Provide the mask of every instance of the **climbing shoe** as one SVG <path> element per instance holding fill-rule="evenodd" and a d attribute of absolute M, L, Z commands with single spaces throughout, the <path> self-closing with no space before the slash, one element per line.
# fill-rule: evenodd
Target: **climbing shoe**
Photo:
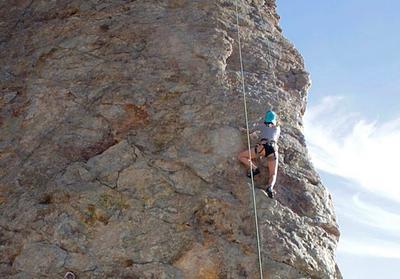
<path fill-rule="evenodd" d="M 75 279 L 76 278 L 75 274 L 71 272 L 67 272 L 64 277 L 64 279 Z"/>
<path fill-rule="evenodd" d="M 253 174 L 253 177 L 260 173 L 260 170 L 257 168 L 252 170 Z M 247 174 L 247 177 L 251 178 L 251 171 L 249 170 Z"/>
<path fill-rule="evenodd" d="M 262 190 L 262 192 L 270 198 L 273 199 L 274 197 L 274 193 L 271 187 L 269 187 L 265 190 Z"/>

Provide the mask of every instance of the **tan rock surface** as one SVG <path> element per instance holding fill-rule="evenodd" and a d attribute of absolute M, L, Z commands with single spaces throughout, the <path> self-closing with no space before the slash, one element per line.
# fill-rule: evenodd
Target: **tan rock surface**
<path fill-rule="evenodd" d="M 236 158 L 237 152 L 246 147 L 245 136 L 239 130 L 244 121 L 236 31 L 235 2 L 224 0 L 161 0 L 105 1 L 59 0 L 53 1 L 9 0 L 0 2 L 0 257 L 0 278 L 61 278 L 68 271 L 73 271 L 80 278 L 258 278 L 257 251 L 249 182 Z M 264 273 L 265 278 L 341 278 L 334 257 L 339 234 L 331 198 L 309 160 L 302 130 L 302 116 L 305 110 L 309 80 L 300 54 L 282 35 L 273 0 L 240 0 L 239 4 L 246 86 L 248 93 L 249 117 L 252 123 L 260 120 L 266 109 L 272 108 L 279 114 L 282 130 L 276 200 L 267 199 L 257 189 Z M 265 172 L 256 181 L 257 186 L 265 185 Z"/>

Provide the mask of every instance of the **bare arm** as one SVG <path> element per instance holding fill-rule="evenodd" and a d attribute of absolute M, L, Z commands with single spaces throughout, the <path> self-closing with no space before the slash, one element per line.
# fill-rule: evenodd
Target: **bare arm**
<path fill-rule="evenodd" d="M 261 127 L 262 127 L 262 123 L 261 122 L 257 122 L 251 127 L 249 127 L 249 133 L 251 136 L 258 131 L 260 131 Z M 243 132 L 247 131 L 247 129 L 243 127 L 240 127 L 239 130 Z"/>

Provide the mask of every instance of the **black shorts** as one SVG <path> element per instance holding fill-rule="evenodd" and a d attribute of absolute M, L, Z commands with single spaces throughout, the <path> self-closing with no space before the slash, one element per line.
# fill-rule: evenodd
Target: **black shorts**
<path fill-rule="evenodd" d="M 272 154 L 276 154 L 275 148 L 274 148 L 273 144 L 265 142 L 264 140 L 260 140 L 262 141 L 260 143 L 256 145 L 255 149 L 255 153 L 258 155 L 262 155 L 260 153 L 265 150 L 265 157 L 267 157 L 271 155 Z M 263 146 L 262 147 L 262 148 L 259 147 Z"/>

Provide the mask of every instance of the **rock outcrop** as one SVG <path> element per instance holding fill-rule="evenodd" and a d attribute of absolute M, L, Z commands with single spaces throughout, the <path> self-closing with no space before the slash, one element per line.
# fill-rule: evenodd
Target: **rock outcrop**
<path fill-rule="evenodd" d="M 249 181 L 236 158 L 238 151 L 246 147 L 246 137 L 238 128 L 244 126 L 243 102 L 240 87 L 240 70 L 236 32 L 235 0 L 153 0 L 109 1 L 57 0 L 53 1 L 8 0 L 0 2 L 0 109 L 0 278 L 61 278 L 69 270 L 81 278 L 258 278 L 257 250 Z M 239 8 L 250 122 L 259 121 L 267 108 L 279 113 L 282 130 L 276 200 L 270 200 L 256 189 L 262 247 L 264 278 L 341 278 L 334 256 L 339 234 L 331 198 L 309 160 L 302 131 L 302 116 L 305 110 L 309 80 L 300 54 L 282 35 L 273 0 L 239 0 Z M 257 186 L 265 185 L 265 172 L 256 181 Z"/>

